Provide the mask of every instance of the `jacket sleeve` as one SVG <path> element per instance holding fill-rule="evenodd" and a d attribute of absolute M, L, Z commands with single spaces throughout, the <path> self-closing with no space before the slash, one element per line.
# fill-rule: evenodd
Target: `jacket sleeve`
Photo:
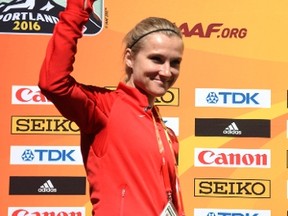
<path fill-rule="evenodd" d="M 77 40 L 82 37 L 82 31 L 84 24 L 88 21 L 89 15 L 89 10 L 85 10 L 74 4 L 70 4 L 59 16 L 59 21 L 55 26 L 53 34 L 48 44 L 44 61 L 41 68 L 38 84 L 43 94 L 53 103 L 63 116 L 72 121 L 76 122 L 80 129 L 84 131 L 90 132 L 91 128 L 95 128 L 95 121 L 96 97 L 93 92 L 96 92 L 96 88 L 92 88 L 76 82 L 76 81 L 70 74 L 73 70 L 73 65 L 77 48 Z M 97 115 L 97 119 L 100 121 L 106 116 L 101 116 L 100 111 Z M 97 90 L 103 93 L 105 90 L 100 88 Z"/>

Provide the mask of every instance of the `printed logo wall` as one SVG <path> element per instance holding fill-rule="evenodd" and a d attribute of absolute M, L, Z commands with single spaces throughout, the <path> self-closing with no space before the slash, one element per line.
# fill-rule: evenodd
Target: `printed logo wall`
<path fill-rule="evenodd" d="M 287 128 L 288 116 L 287 78 L 288 64 L 287 52 L 288 48 L 287 36 L 288 2 L 283 0 L 254 2 L 236 1 L 171 1 L 122 1 L 98 0 L 94 5 L 94 11 L 85 27 L 84 36 L 80 41 L 73 74 L 80 82 L 103 86 L 116 86 L 123 76 L 122 53 L 122 38 L 138 21 L 147 16 L 163 16 L 173 21 L 182 29 L 185 45 L 185 52 L 180 77 L 175 86 L 165 95 L 155 101 L 162 111 L 166 123 L 176 131 L 180 142 L 180 152 L 179 171 L 186 214 L 190 216 L 243 215 L 286 215 L 288 210 L 287 170 L 288 152 Z M 22 215 L 43 214 L 48 211 L 56 215 L 91 215 L 91 208 L 84 171 L 79 150 L 79 129 L 74 123 L 64 119 L 54 107 L 39 91 L 37 85 L 39 72 L 44 56 L 46 47 L 59 14 L 66 4 L 66 0 L 47 0 L 43 1 L 29 0 L 0 0 L 0 33 L 1 59 L 0 70 L 3 77 L 1 85 L 1 134 L 0 215 Z M 71 189 L 63 188 L 64 180 Z"/>

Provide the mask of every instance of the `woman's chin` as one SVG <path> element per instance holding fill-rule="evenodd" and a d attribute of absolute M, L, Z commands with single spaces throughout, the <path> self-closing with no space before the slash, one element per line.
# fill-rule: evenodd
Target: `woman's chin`
<path fill-rule="evenodd" d="M 164 95 L 166 95 L 164 94 L 168 91 L 167 90 L 163 88 L 164 89 L 158 90 L 153 92 L 153 96 L 156 97 L 162 97 Z"/>

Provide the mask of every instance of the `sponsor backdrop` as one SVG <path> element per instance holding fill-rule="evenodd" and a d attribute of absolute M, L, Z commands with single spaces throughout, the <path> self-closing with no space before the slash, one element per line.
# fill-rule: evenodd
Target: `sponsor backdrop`
<path fill-rule="evenodd" d="M 175 22 L 182 30 L 186 48 L 180 77 L 175 86 L 165 95 L 155 101 L 161 108 L 166 124 L 173 128 L 179 137 L 180 145 L 180 154 L 179 169 L 186 214 L 190 216 L 243 215 L 248 216 L 265 215 L 283 216 L 287 214 L 288 207 L 287 194 L 288 164 L 287 115 L 287 95 L 288 47 L 287 38 L 288 2 L 283 0 L 243 1 L 230 0 L 140 1 L 128 0 L 124 1 L 98 0 L 94 6 L 94 13 L 87 24 L 84 37 L 80 39 L 74 76 L 81 82 L 114 88 L 122 78 L 124 73 L 122 62 L 122 37 L 139 20 L 148 16 L 163 16 Z M 38 74 L 53 27 L 58 20 L 57 15 L 67 3 L 63 0 L 0 0 L 0 35 L 1 59 L 0 70 L 2 75 L 1 94 L 0 197 L 0 215 L 18 216 L 23 215 L 72 215 L 90 215 L 91 209 L 86 181 L 79 148 L 79 133 L 77 125 L 63 118 L 49 101 L 41 95 L 37 86 Z"/>

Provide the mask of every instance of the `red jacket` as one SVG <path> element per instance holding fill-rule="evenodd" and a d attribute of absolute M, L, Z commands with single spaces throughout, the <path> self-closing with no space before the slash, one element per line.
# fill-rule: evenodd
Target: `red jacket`
<path fill-rule="evenodd" d="M 79 84 L 71 75 L 76 49 L 77 39 L 81 37 L 83 24 L 88 20 L 88 14 L 84 11 L 71 11 L 67 10 L 60 14 L 60 20 L 55 27 L 53 36 L 50 41 L 40 75 L 39 85 L 44 95 L 54 103 L 63 116 L 77 123 L 81 132 L 81 148 L 88 181 L 90 186 L 91 200 L 93 207 L 93 215 L 108 216 L 114 216 L 118 215 L 131 216 L 139 215 L 148 216 L 158 216 L 168 201 L 163 182 L 161 170 L 162 160 L 159 151 L 152 116 L 153 111 L 149 109 L 147 97 L 135 88 L 128 87 L 124 83 L 120 82 L 117 90 L 113 91 L 98 87 Z M 174 192 L 175 178 L 175 171 L 173 163 L 173 157 L 168 145 L 160 120 L 156 118 L 157 124 L 166 150 L 165 156 L 169 166 L 170 180 Z M 178 143 L 176 137 L 172 136 L 175 154 L 178 155 Z"/>

